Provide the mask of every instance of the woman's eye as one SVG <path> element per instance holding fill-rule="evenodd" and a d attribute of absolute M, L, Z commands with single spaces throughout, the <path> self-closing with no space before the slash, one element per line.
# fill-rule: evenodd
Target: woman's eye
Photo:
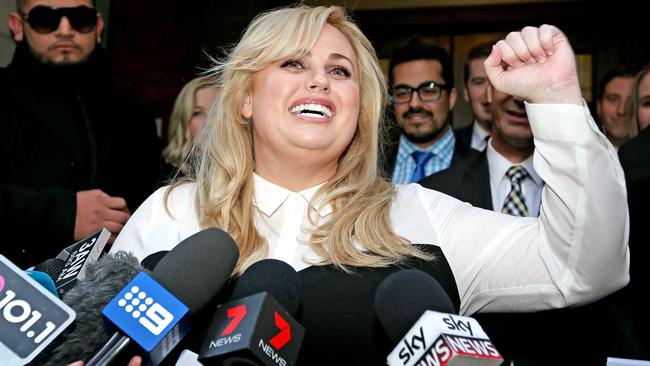
<path fill-rule="evenodd" d="M 284 62 L 281 67 L 284 68 L 304 68 L 303 64 L 299 61 L 295 60 L 288 60 Z"/>
<path fill-rule="evenodd" d="M 334 75 L 344 77 L 350 77 L 351 74 L 346 68 L 342 67 L 333 67 L 330 72 Z"/>
<path fill-rule="evenodd" d="M 192 117 L 202 117 L 204 116 L 204 112 L 200 111 L 195 111 L 194 113 L 193 111 Z"/>

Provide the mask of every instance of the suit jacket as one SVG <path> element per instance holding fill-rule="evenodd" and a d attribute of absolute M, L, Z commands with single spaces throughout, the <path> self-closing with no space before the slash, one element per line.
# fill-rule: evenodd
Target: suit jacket
<path fill-rule="evenodd" d="M 629 244 L 631 256 L 630 261 L 630 284 L 621 291 L 622 301 L 632 304 L 632 317 L 638 326 L 638 332 L 641 336 L 641 347 L 645 352 L 644 359 L 650 358 L 650 336 L 647 331 L 650 324 L 650 316 L 645 308 L 645 303 L 639 300 L 646 292 L 647 285 L 650 278 L 650 270 L 645 260 L 650 257 L 650 231 L 647 227 L 647 211 L 650 206 L 650 128 L 646 128 L 639 133 L 639 135 L 622 145 L 618 152 L 620 161 L 625 174 L 627 187 L 630 222 L 630 229 Z"/>
<path fill-rule="evenodd" d="M 579 307 L 529 313 L 478 313 L 473 315 L 479 322 L 504 357 L 514 360 L 517 366 L 533 366 L 567 365 L 567 360 L 574 360 L 581 365 L 604 365 L 607 356 L 638 357 L 640 350 L 636 341 L 629 336 L 633 331 L 624 306 L 619 302 L 614 303 L 608 300 L 602 300 L 595 303 Z M 487 149 L 482 152 L 473 151 L 448 169 L 429 176 L 419 182 L 422 186 L 439 191 L 471 204 L 476 207 L 493 210 L 488 162 Z"/>
<path fill-rule="evenodd" d="M 468 146 L 471 146 L 472 137 L 473 131 L 473 127 L 475 122 L 473 122 L 468 125 L 464 127 L 461 127 L 457 129 L 454 129 L 454 132 L 456 140 L 459 141 Z"/>

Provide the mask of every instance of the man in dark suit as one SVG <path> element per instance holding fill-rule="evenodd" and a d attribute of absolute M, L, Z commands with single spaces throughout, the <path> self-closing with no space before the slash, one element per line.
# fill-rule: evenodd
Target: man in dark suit
<path fill-rule="evenodd" d="M 55 256 L 65 247 L 106 226 L 114 235 L 119 233 L 130 214 L 153 190 L 157 182 L 160 145 L 153 121 L 128 102 L 111 91 L 107 59 L 98 45 L 104 23 L 91 0 L 18 0 L 16 10 L 9 15 L 9 25 L 17 45 L 12 61 L 6 70 L 0 70 L 0 161 L 3 167 L 0 177 L 0 252 L 19 266 L 28 267 Z"/>
<path fill-rule="evenodd" d="M 397 128 L 393 128 L 391 139 L 380 155 L 380 169 L 386 177 L 390 177 L 394 183 L 407 183 L 416 182 L 426 176 L 447 168 L 460 156 L 464 155 L 469 149 L 466 145 L 457 143 L 449 122 L 450 111 L 454 108 L 457 97 L 449 54 L 443 49 L 414 36 L 404 46 L 396 48 L 393 52 L 388 71 L 393 109 Z"/>
<path fill-rule="evenodd" d="M 647 228 L 647 211 L 650 206 L 650 128 L 646 127 L 638 135 L 622 145 L 618 152 L 620 161 L 625 174 L 627 190 L 630 221 L 629 247 L 632 254 L 630 264 L 630 282 L 627 287 L 620 291 L 619 300 L 632 305 L 632 312 L 631 316 L 640 336 L 640 348 L 645 352 L 640 358 L 650 358 L 650 336 L 647 331 L 650 324 L 650 317 L 645 302 L 639 300 L 645 295 L 648 281 L 650 277 L 650 271 L 644 261 L 650 256 L 650 232 Z"/>
<path fill-rule="evenodd" d="M 473 115 L 473 120 L 469 125 L 453 130 L 457 140 L 476 150 L 483 151 L 487 145 L 487 139 L 491 132 L 492 116 L 489 109 L 489 104 L 487 100 L 487 92 L 489 81 L 483 64 L 486 58 L 490 55 L 493 43 L 484 43 L 473 47 L 469 52 L 464 67 L 464 80 L 465 86 L 463 94 L 464 100 L 470 103 Z"/>
<path fill-rule="evenodd" d="M 536 173 L 533 164 L 534 143 L 523 100 L 491 89 L 490 98 L 490 110 L 493 116 L 492 131 L 486 150 L 473 153 L 448 169 L 426 178 L 419 183 L 425 187 L 437 190 L 481 208 L 519 216 L 538 217 L 541 205 L 541 193 L 544 183 Z M 636 354 L 628 352 L 636 347 L 618 339 L 621 331 L 613 317 L 610 303 L 600 301 L 587 306 L 534 313 L 483 313 L 474 315 L 501 353 L 517 365 L 536 366 L 565 365 L 570 360 L 578 361 L 582 365 L 603 365 L 607 356 L 622 355 L 628 356 Z M 515 169 L 518 174 L 510 174 Z"/>

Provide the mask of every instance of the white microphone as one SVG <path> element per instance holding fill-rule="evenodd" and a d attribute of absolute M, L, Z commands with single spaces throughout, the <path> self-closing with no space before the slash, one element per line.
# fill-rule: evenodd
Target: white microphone
<path fill-rule="evenodd" d="M 388 366 L 490 366 L 501 365 L 503 359 L 477 321 L 472 318 L 452 314 L 455 310 L 451 301 L 439 283 L 429 275 L 419 270 L 403 270 L 390 275 L 378 287 L 375 299 L 375 307 L 378 318 L 388 335 L 397 345 L 387 357 Z"/>
<path fill-rule="evenodd" d="M 473 318 L 443 313 L 427 310 L 407 333 L 389 355 L 387 359 L 388 365 L 395 366 L 436 366 L 455 365 L 490 366 L 501 365 L 503 359 L 477 321 Z"/>

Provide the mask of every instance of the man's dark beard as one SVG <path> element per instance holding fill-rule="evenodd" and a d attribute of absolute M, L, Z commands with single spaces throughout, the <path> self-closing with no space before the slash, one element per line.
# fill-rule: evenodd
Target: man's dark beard
<path fill-rule="evenodd" d="M 431 131 L 432 132 L 414 134 L 408 133 L 402 129 L 402 132 L 407 139 L 411 142 L 415 144 L 421 144 L 433 141 L 445 130 L 448 124 L 444 123 L 439 129 Z M 433 119 L 433 114 L 429 111 L 423 108 L 413 108 L 409 107 L 407 111 L 402 114 L 403 118 L 406 119 L 412 114 L 422 114 Z"/>
<path fill-rule="evenodd" d="M 28 45 L 29 51 L 35 59 L 39 61 L 43 65 L 45 65 L 54 68 L 60 68 L 64 70 L 71 67 L 73 68 L 79 65 L 85 64 L 88 61 L 89 55 L 77 61 L 73 62 L 69 62 L 69 56 L 65 55 L 63 62 L 55 62 L 47 58 L 46 56 L 38 54 L 32 49 L 31 45 Z"/>

